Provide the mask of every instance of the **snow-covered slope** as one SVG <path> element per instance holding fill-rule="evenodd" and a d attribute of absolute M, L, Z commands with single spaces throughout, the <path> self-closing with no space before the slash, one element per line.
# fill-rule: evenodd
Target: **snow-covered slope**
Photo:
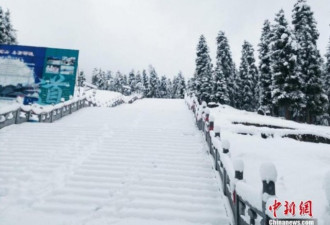
<path fill-rule="evenodd" d="M 0 225 L 37 225 L 82 224 L 87 225 L 124 224 L 159 225 L 228 224 L 228 218 L 218 180 L 212 166 L 203 137 L 194 125 L 193 116 L 182 100 L 145 99 L 140 101 L 114 108 L 85 108 L 70 116 L 51 124 L 26 123 L 18 126 L 14 125 L 0 130 Z"/>

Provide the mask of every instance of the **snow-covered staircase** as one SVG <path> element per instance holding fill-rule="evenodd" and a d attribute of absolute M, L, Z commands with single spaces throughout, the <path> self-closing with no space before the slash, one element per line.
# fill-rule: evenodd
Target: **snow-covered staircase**
<path fill-rule="evenodd" d="M 11 126 L 0 131 L 0 225 L 25 224 L 45 224 L 49 225 L 68 224 L 151 224 L 155 225 L 186 224 L 230 224 L 231 220 L 227 214 L 219 184 L 203 137 L 194 125 L 194 119 L 182 100 L 145 99 L 135 103 L 115 108 L 86 108 L 71 116 L 51 124 L 35 124 L 31 123 Z"/>

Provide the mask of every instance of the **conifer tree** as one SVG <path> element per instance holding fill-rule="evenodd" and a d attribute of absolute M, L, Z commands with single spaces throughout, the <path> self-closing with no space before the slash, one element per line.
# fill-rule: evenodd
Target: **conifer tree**
<path fill-rule="evenodd" d="M 162 98 L 166 98 L 167 96 L 167 79 L 165 75 L 164 74 L 161 78 L 160 82 L 159 91 L 159 97 Z"/>
<path fill-rule="evenodd" d="M 84 71 L 80 71 L 80 72 L 77 79 L 77 84 L 79 87 L 83 87 L 84 82 L 86 81 L 86 77 L 85 76 Z"/>
<path fill-rule="evenodd" d="M 201 101 L 205 101 L 208 102 L 211 100 L 212 96 L 212 68 L 211 59 L 209 55 L 209 51 L 206 42 L 205 37 L 201 34 L 197 48 L 197 54 L 196 52 L 197 57 L 195 63 L 196 61 L 195 78 L 195 89 L 196 95 Z"/>
<path fill-rule="evenodd" d="M 123 93 L 122 84 L 123 80 L 123 76 L 118 70 L 114 78 L 114 90 L 112 90 L 120 93 Z"/>
<path fill-rule="evenodd" d="M 159 79 L 154 67 L 150 65 L 149 68 L 149 92 L 147 96 L 147 97 L 152 98 L 158 98 L 159 96 L 158 88 L 159 86 Z"/>
<path fill-rule="evenodd" d="M 298 0 L 293 9 L 293 22 L 295 35 L 299 46 L 298 53 L 298 58 L 297 62 L 303 79 L 303 90 L 306 100 L 306 107 L 304 108 L 306 121 L 309 123 L 316 122 L 317 117 L 323 115 L 327 108 L 328 104 L 328 100 L 325 96 L 325 93 L 322 86 L 322 81 L 321 79 L 322 73 L 321 69 L 322 61 L 320 54 L 317 48 L 317 42 L 319 35 L 316 25 L 317 24 L 314 18 L 313 13 L 309 5 L 307 5 L 306 0 Z"/>
<path fill-rule="evenodd" d="M 137 70 L 137 73 L 135 79 L 136 84 L 135 87 L 135 91 L 139 93 L 143 93 L 144 92 L 144 88 L 141 75 L 139 70 L 138 72 Z"/>
<path fill-rule="evenodd" d="M 330 40 L 329 43 L 327 50 L 326 56 L 326 60 L 324 74 L 324 82 L 323 86 L 326 94 L 329 100 L 330 100 Z M 330 103 L 328 106 L 328 111 L 327 111 L 330 116 Z"/>
<path fill-rule="evenodd" d="M 271 89 L 272 81 L 271 64 L 270 66 L 271 61 L 270 56 L 271 58 L 271 51 L 270 47 L 271 39 L 271 29 L 270 22 L 266 19 L 263 26 L 262 33 L 259 45 L 259 57 L 260 61 L 259 66 L 259 91 L 260 95 L 259 100 L 259 109 L 264 113 L 270 114 L 272 107 L 272 102 Z"/>
<path fill-rule="evenodd" d="M 4 16 L 4 12 L 1 6 L 0 7 L 0 44 L 5 44 L 7 39 L 6 34 L 6 28 L 4 20 L 5 14 Z"/>
<path fill-rule="evenodd" d="M 233 105 L 234 101 L 235 89 L 234 91 L 235 68 L 234 63 L 232 59 L 231 51 L 229 45 L 228 40 L 223 31 L 219 31 L 217 38 L 217 48 L 216 63 L 216 67 L 214 73 L 214 79 L 215 85 L 214 92 L 216 100 L 223 104 L 228 104 Z"/>
<path fill-rule="evenodd" d="M 167 86 L 166 84 L 167 90 L 167 94 L 166 98 L 173 98 L 173 84 L 171 80 L 171 79 L 168 78 L 167 81 Z"/>
<path fill-rule="evenodd" d="M 278 14 L 276 14 L 275 22 L 272 28 L 271 51 L 272 51 L 271 62 L 271 68 L 273 76 L 272 85 L 272 94 L 274 111 L 275 115 L 285 116 L 286 119 L 292 119 L 297 120 L 301 115 L 301 110 L 304 106 L 304 95 L 301 90 L 302 84 L 301 74 L 299 72 L 299 68 L 297 64 L 297 45 L 294 35 L 289 27 L 287 20 L 285 18 L 284 11 L 280 10 Z"/>
<path fill-rule="evenodd" d="M 10 12 L 11 11 L 7 10 L 4 15 L 3 21 L 5 28 L 5 44 L 17 44 L 16 35 L 16 30 L 14 30 L 12 25 L 11 22 L 10 16 Z"/>
<path fill-rule="evenodd" d="M 239 96 L 241 100 L 240 103 L 239 107 L 244 110 L 251 111 L 255 111 L 256 107 L 257 100 L 256 95 L 257 95 L 256 90 L 258 77 L 258 73 L 256 65 L 255 66 L 254 50 L 252 46 L 249 42 L 245 41 L 242 47 L 242 51 L 241 62 L 239 70 L 239 75 L 240 77 L 238 85 L 239 91 Z"/>
<path fill-rule="evenodd" d="M 181 72 L 180 71 L 176 78 L 176 89 L 174 94 L 174 98 L 184 98 L 184 94 L 186 87 L 185 80 Z"/>
<path fill-rule="evenodd" d="M 144 71 L 143 69 L 142 74 L 142 81 L 144 89 L 144 96 L 147 97 L 148 97 L 148 93 L 150 92 L 149 85 L 149 80 L 148 76 L 145 69 Z"/>
<path fill-rule="evenodd" d="M 132 93 L 135 92 L 135 87 L 136 83 L 134 70 L 133 70 L 129 73 L 128 78 L 128 86 L 129 86 Z"/>

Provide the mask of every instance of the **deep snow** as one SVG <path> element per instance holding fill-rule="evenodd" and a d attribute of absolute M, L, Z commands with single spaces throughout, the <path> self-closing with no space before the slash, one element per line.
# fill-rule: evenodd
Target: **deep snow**
<path fill-rule="evenodd" d="M 194 118 L 182 100 L 143 99 L 132 104 L 125 104 L 115 108 L 85 108 L 52 124 L 40 123 L 28 123 L 10 126 L 0 130 L 0 225 L 37 225 L 82 224 L 86 225 L 121 224 L 185 225 L 202 224 L 228 224 L 228 218 L 219 182 L 217 178 L 203 137 L 194 124 Z"/>

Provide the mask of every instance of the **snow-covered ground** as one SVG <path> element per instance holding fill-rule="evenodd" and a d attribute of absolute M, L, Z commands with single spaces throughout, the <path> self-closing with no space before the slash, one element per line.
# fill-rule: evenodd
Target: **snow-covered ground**
<path fill-rule="evenodd" d="M 193 116 L 182 100 L 143 99 L 132 104 L 127 104 L 113 108 L 85 108 L 52 124 L 42 123 L 28 123 L 10 126 L 0 130 L 0 225 L 37 225 L 82 224 L 87 225 L 124 224 L 159 225 L 228 224 L 228 218 L 219 182 L 212 166 L 212 162 L 202 135 L 195 126 Z"/>
<path fill-rule="evenodd" d="M 282 134 L 297 133 L 307 133 L 319 135 L 325 137 L 330 137 L 330 127 L 301 124 L 274 117 L 257 115 L 258 114 L 234 109 L 228 106 L 221 106 L 209 110 L 210 114 L 215 120 L 215 126 L 220 126 L 222 140 L 229 140 L 231 147 L 231 156 L 233 161 L 236 159 L 242 159 L 245 165 L 244 172 L 244 178 L 246 182 L 251 185 L 252 189 L 259 191 L 261 197 L 261 192 L 262 186 L 260 174 L 260 167 L 263 163 L 268 162 L 275 164 L 278 173 L 276 187 L 276 192 L 277 196 L 282 203 L 282 208 L 278 210 L 278 214 L 285 209 L 284 205 L 285 201 L 296 203 L 296 214 L 299 215 L 299 205 L 301 201 L 305 201 L 312 200 L 312 208 L 313 218 L 318 218 L 318 225 L 326 225 L 330 222 L 323 220 L 325 212 L 330 209 L 324 188 L 325 175 L 330 169 L 330 145 L 304 142 L 300 142 L 289 138 L 282 138 Z M 233 122 L 240 122 L 285 127 L 285 129 L 277 129 L 265 127 L 245 126 L 241 124 L 233 124 Z M 275 137 L 264 139 L 261 137 L 260 133 L 269 133 Z M 254 135 L 242 135 L 237 133 L 246 133 Z"/>

